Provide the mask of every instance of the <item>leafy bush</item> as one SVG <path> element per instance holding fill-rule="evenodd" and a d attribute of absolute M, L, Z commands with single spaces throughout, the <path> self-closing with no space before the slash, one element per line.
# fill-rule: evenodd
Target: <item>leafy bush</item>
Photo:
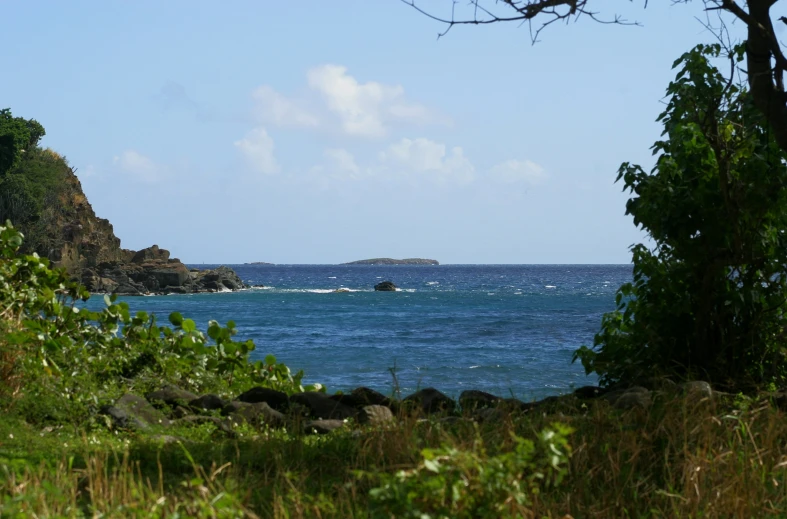
<path fill-rule="evenodd" d="M 584 347 L 576 352 L 588 372 L 598 372 L 603 384 L 630 383 L 656 375 L 703 378 L 722 386 L 756 386 L 787 381 L 783 350 L 787 288 L 787 169 L 784 152 L 778 147 L 743 86 L 735 83 L 733 73 L 744 52 L 740 45 L 727 55 L 732 72 L 726 79 L 710 61 L 722 55 L 720 45 L 697 46 L 673 64 L 681 69 L 667 90 L 669 102 L 660 117 L 666 137 L 652 146 L 658 160 L 650 175 L 639 166 L 624 162 L 617 177 L 634 196 L 627 202 L 627 211 L 656 244 L 651 250 L 641 243 L 633 247 L 634 281 L 621 287 L 616 296 L 617 310 L 605 315 L 592 349 Z"/>
<path fill-rule="evenodd" d="M 0 350 L 0 397 L 15 404 L 32 419 L 84 420 L 90 417 L 101 399 L 110 399 L 127 390 L 147 391 L 168 382 L 196 391 L 210 391 L 222 394 L 241 391 L 253 385 L 261 385 L 289 392 L 320 389 L 319 385 L 302 387 L 303 371 L 293 374 L 271 354 L 262 361 L 250 362 L 249 357 L 255 346 L 253 341 L 236 342 L 233 338 L 237 331 L 232 320 L 225 327 L 214 321 L 208 322 L 207 333 L 198 330 L 195 322 L 176 313 L 169 315 L 171 327 L 158 324 L 156 316 L 143 312 L 131 315 L 127 304 L 105 295 L 107 307 L 98 313 L 76 304 L 91 297 L 83 287 L 72 282 L 64 271 L 50 269 L 48 261 L 35 255 L 21 255 L 17 253 L 23 242 L 22 235 L 9 224 L 0 228 Z"/>
<path fill-rule="evenodd" d="M 538 443 L 514 435 L 514 449 L 494 455 L 488 455 L 481 440 L 477 438 L 473 450 L 462 450 L 451 447 L 422 450 L 422 460 L 414 469 L 398 471 L 394 474 L 379 473 L 380 485 L 369 492 L 373 502 L 372 516 L 381 518 L 444 519 L 518 517 L 525 516 L 533 496 L 560 483 L 567 471 L 566 464 L 571 451 L 566 438 L 573 431 L 562 423 L 553 423 L 550 429 L 543 430 L 538 436 Z"/>

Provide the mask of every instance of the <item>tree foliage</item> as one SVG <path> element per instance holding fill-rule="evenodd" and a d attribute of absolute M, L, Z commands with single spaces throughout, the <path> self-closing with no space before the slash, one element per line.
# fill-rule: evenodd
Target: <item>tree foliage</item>
<path fill-rule="evenodd" d="M 633 247 L 634 280 L 617 292 L 617 310 L 605 315 L 593 348 L 582 347 L 576 354 L 588 372 L 598 372 L 603 383 L 634 382 L 655 375 L 676 374 L 682 377 L 701 377 L 725 386 L 758 385 L 787 381 L 787 368 L 783 350 L 787 288 L 787 156 L 777 143 L 763 115 L 755 108 L 751 93 L 718 70 L 710 61 L 723 53 L 720 45 L 698 46 L 685 54 L 673 64 L 681 69 L 667 90 L 669 101 L 659 119 L 664 125 L 663 137 L 652 148 L 658 160 L 650 175 L 637 165 L 623 163 L 617 177 L 633 195 L 627 204 L 627 212 L 655 243 L 651 249 L 642 244 Z M 740 45 L 727 54 L 732 69 L 743 59 L 744 48 Z"/>
<path fill-rule="evenodd" d="M 0 109 L 0 177 L 13 168 L 21 159 L 23 153 L 30 148 L 34 148 L 45 134 L 44 127 L 34 119 L 26 120 L 20 117 L 14 117 L 9 109 Z"/>

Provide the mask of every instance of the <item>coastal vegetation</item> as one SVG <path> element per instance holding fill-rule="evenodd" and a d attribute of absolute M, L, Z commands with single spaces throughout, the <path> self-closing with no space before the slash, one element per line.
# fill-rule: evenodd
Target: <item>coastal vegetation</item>
<path fill-rule="evenodd" d="M 25 248 L 25 236 L 9 222 L 0 228 L 0 514 L 4 517 L 253 517 L 491 518 L 506 517 L 783 517 L 787 512 L 787 430 L 784 349 L 786 199 L 784 153 L 746 88 L 716 68 L 719 58 L 733 67 L 744 57 L 743 47 L 698 46 L 675 62 L 679 74 L 669 87 L 663 139 L 655 144 L 656 166 L 652 172 L 624 163 L 618 176 L 633 195 L 626 209 L 649 234 L 655 245 L 633 247 L 634 281 L 620 288 L 616 310 L 604 316 L 594 345 L 576 351 L 587 370 L 600 376 L 601 385 L 532 403 L 470 391 L 456 402 L 431 388 L 397 400 L 395 376 L 390 397 L 362 388 L 347 394 L 331 394 L 321 385 L 310 385 L 271 355 L 252 363 L 253 341 L 238 341 L 235 322 L 199 324 L 174 311 L 167 319 L 141 311 L 132 316 L 127 304 L 107 295 L 103 311 L 91 311 L 81 303 L 91 295 L 64 270 L 51 268 L 49 260 Z M 3 175 L 21 174 L 37 126 L 4 113 L 0 139 Z"/>

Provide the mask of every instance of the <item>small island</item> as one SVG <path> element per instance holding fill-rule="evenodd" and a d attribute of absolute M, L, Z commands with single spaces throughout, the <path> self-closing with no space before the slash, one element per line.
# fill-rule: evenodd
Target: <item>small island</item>
<path fill-rule="evenodd" d="M 360 260 L 341 264 L 344 265 L 439 265 L 438 261 L 432 259 L 414 258 L 401 259 L 383 258 L 371 258 L 373 259 Z"/>
<path fill-rule="evenodd" d="M 274 265 L 276 264 L 266 262 L 258 261 L 256 262 L 248 262 L 243 264 L 246 265 L 263 265 L 267 266 Z"/>

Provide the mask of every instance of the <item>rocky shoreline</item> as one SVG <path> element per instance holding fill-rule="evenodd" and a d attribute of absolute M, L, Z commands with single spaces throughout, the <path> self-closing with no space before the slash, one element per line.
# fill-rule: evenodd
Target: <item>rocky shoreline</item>
<path fill-rule="evenodd" d="M 266 387 L 254 387 L 231 399 L 226 399 L 214 394 L 198 395 L 170 385 L 142 396 L 129 393 L 122 396 L 112 405 L 102 407 L 101 413 L 110 417 L 114 428 L 144 430 L 154 427 L 166 428 L 173 425 L 197 425 L 210 422 L 232 437 L 234 427 L 245 422 L 258 427 L 283 428 L 308 434 L 325 434 L 334 430 L 358 425 L 382 425 L 403 416 L 413 416 L 453 423 L 459 421 L 482 423 L 500 421 L 511 415 L 529 413 L 559 406 L 567 410 L 586 410 L 589 404 L 607 405 L 619 410 L 648 409 L 656 398 L 673 395 L 683 395 L 697 401 L 724 397 L 725 393 L 714 391 L 706 381 L 693 381 L 682 384 L 661 383 L 659 387 L 650 389 L 640 386 L 617 390 L 587 385 L 565 395 L 548 397 L 538 401 L 527 402 L 514 398 L 503 398 L 480 390 L 464 390 L 456 401 L 433 387 L 422 389 L 400 400 L 388 397 L 368 387 L 359 387 L 348 393 L 327 394 L 320 392 L 304 392 L 291 395 Z M 787 401 L 787 397 L 776 395 L 775 400 L 780 407 Z"/>
<path fill-rule="evenodd" d="M 83 270 L 80 281 L 92 293 L 107 293 L 130 296 L 177 294 L 210 293 L 234 291 L 248 288 L 233 270 L 224 266 L 208 270 L 190 269 L 177 258 L 170 258 L 170 251 L 154 246 L 129 254 L 125 260 L 102 262 L 95 266 Z"/>

